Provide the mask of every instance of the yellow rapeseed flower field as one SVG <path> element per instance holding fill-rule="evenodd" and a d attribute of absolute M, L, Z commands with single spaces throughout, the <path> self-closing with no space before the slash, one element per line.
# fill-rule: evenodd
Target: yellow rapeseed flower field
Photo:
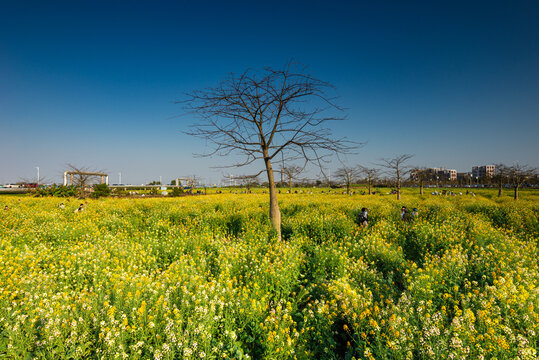
<path fill-rule="evenodd" d="M 10 209 L 0 212 L 0 358 L 19 359 L 489 359 L 537 359 L 539 342 L 539 268 L 537 263 L 539 231 L 539 198 L 537 192 L 522 191 L 522 200 L 498 199 L 486 189 L 475 196 L 418 196 L 408 189 L 400 203 L 388 195 L 351 195 L 310 190 L 280 195 L 283 240 L 275 239 L 267 214 L 267 193 L 228 193 L 176 198 L 118 199 L 89 200 L 86 210 L 75 213 L 79 200 L 6 196 L 0 197 L 0 204 Z M 419 208 L 419 215 L 410 222 L 402 222 L 399 212 L 401 205 Z M 368 227 L 362 227 L 357 219 L 362 207 L 370 208 Z"/>

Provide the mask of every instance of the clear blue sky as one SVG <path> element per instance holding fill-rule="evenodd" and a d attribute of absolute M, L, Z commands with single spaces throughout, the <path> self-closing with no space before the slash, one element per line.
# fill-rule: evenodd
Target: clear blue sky
<path fill-rule="evenodd" d="M 539 166 L 539 3 L 535 1 L 306 1 L 302 2 L 268 1 L 1 1 L 0 5 L 0 184 L 35 177 L 39 165 L 42 177 L 59 182 L 66 163 L 107 170 L 115 183 L 121 171 L 123 183 L 140 183 L 195 174 L 214 182 L 226 171 L 210 169 L 224 159 L 195 159 L 191 153 L 204 151 L 204 142 L 181 133 L 194 121 L 187 116 L 177 117 L 183 110 L 172 102 L 182 98 L 183 92 L 217 84 L 228 73 L 267 66 L 280 67 L 292 57 L 306 65 L 312 74 L 337 86 L 341 105 L 348 108 L 348 120 L 335 127 L 334 134 L 368 143 L 357 155 L 347 157 L 348 164 L 367 164 L 405 152 L 417 155 L 410 163 L 425 166 L 442 166 L 468 172 L 472 165 L 502 162 Z"/>

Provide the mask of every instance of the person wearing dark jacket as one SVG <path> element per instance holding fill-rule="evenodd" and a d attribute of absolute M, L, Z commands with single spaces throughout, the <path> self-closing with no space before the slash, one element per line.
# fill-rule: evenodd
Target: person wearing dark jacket
<path fill-rule="evenodd" d="M 362 208 L 361 212 L 358 219 L 361 226 L 366 227 L 368 226 L 368 213 L 369 209 L 367 208 Z"/>

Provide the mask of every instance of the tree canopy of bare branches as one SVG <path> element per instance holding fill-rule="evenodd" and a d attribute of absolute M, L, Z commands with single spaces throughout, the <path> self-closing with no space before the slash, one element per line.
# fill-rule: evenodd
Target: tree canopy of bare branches
<path fill-rule="evenodd" d="M 243 174 L 245 175 L 239 175 L 231 177 L 232 180 L 237 180 L 240 184 L 241 185 L 246 187 L 249 192 L 251 188 L 251 187 L 257 185 L 258 185 L 258 174 L 252 175 L 247 175 Z"/>
<path fill-rule="evenodd" d="M 375 168 L 371 168 L 359 165 L 360 172 L 363 173 L 368 184 L 368 194 L 372 196 L 372 188 L 374 181 L 378 178 L 380 171 L 379 169 Z"/>
<path fill-rule="evenodd" d="M 412 179 L 418 182 L 419 183 L 420 191 L 420 195 L 424 195 L 424 187 L 425 179 L 426 181 L 429 177 L 429 171 L 427 168 L 423 167 L 417 167 L 415 168 L 410 170 L 411 175 Z"/>
<path fill-rule="evenodd" d="M 104 172 L 101 170 L 97 170 L 86 167 L 77 166 L 72 164 L 67 164 L 68 171 L 73 172 L 73 184 L 78 188 L 79 196 L 83 197 L 87 195 L 86 187 L 94 183 L 97 183 L 101 176 L 102 175 L 96 175 Z"/>
<path fill-rule="evenodd" d="M 385 158 L 381 159 L 380 166 L 386 168 L 389 175 L 393 177 L 396 182 L 397 192 L 397 200 L 401 200 L 401 181 L 411 170 L 410 166 L 405 165 L 406 162 L 411 159 L 415 155 L 407 154 L 396 155 L 394 158 Z"/>
<path fill-rule="evenodd" d="M 342 166 L 342 167 L 338 169 L 335 173 L 335 177 L 340 180 L 346 185 L 347 193 L 348 194 L 350 193 L 350 189 L 351 185 L 352 184 L 358 180 L 361 172 L 360 171 L 358 167 L 352 166 Z"/>
<path fill-rule="evenodd" d="M 519 190 L 522 185 L 528 180 L 530 179 L 536 174 L 537 170 L 536 168 L 532 168 L 527 165 L 516 164 L 508 168 L 508 177 L 511 184 L 514 190 L 514 199 L 518 201 Z"/>
<path fill-rule="evenodd" d="M 292 187 L 293 181 L 298 178 L 299 174 L 305 169 L 301 167 L 296 165 L 289 165 L 291 166 L 286 166 L 281 169 L 282 172 L 286 178 L 288 182 L 289 188 L 290 190 Z"/>
<path fill-rule="evenodd" d="M 332 95 L 333 86 L 308 74 L 305 68 L 291 61 L 281 69 L 266 68 L 260 71 L 248 70 L 238 76 L 231 74 L 215 87 L 190 92 L 182 103 L 186 111 L 197 116 L 199 121 L 185 133 L 204 139 L 210 146 L 211 150 L 202 156 L 239 154 L 243 160 L 231 166 L 241 166 L 251 164 L 257 160 L 263 160 L 268 179 L 270 199 L 270 221 L 280 237 L 281 221 L 272 161 L 282 152 L 286 161 L 301 159 L 304 163 L 313 162 L 319 165 L 330 156 L 336 153 L 347 153 L 356 148 L 355 144 L 343 138 L 333 138 L 331 129 L 326 125 L 331 121 L 344 119 L 341 108 L 337 106 Z"/>
<path fill-rule="evenodd" d="M 502 163 L 497 163 L 499 164 L 495 164 L 495 173 L 493 179 L 496 183 L 498 187 L 498 197 L 501 197 L 503 193 L 503 188 L 504 184 L 508 181 L 508 178 L 510 174 L 510 168 L 504 164 Z"/>

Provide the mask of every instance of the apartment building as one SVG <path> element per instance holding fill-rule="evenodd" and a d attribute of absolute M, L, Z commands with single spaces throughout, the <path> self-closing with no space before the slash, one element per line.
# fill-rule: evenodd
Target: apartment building
<path fill-rule="evenodd" d="M 419 180 L 421 175 L 425 181 L 457 181 L 457 170 L 453 169 L 445 169 L 445 167 L 440 168 L 415 169 L 411 171 L 410 176 L 412 180 Z"/>
<path fill-rule="evenodd" d="M 493 177 L 495 173 L 495 166 L 493 165 L 486 165 L 482 166 L 473 166 L 472 169 L 472 177 L 478 179 L 488 177 Z"/>

